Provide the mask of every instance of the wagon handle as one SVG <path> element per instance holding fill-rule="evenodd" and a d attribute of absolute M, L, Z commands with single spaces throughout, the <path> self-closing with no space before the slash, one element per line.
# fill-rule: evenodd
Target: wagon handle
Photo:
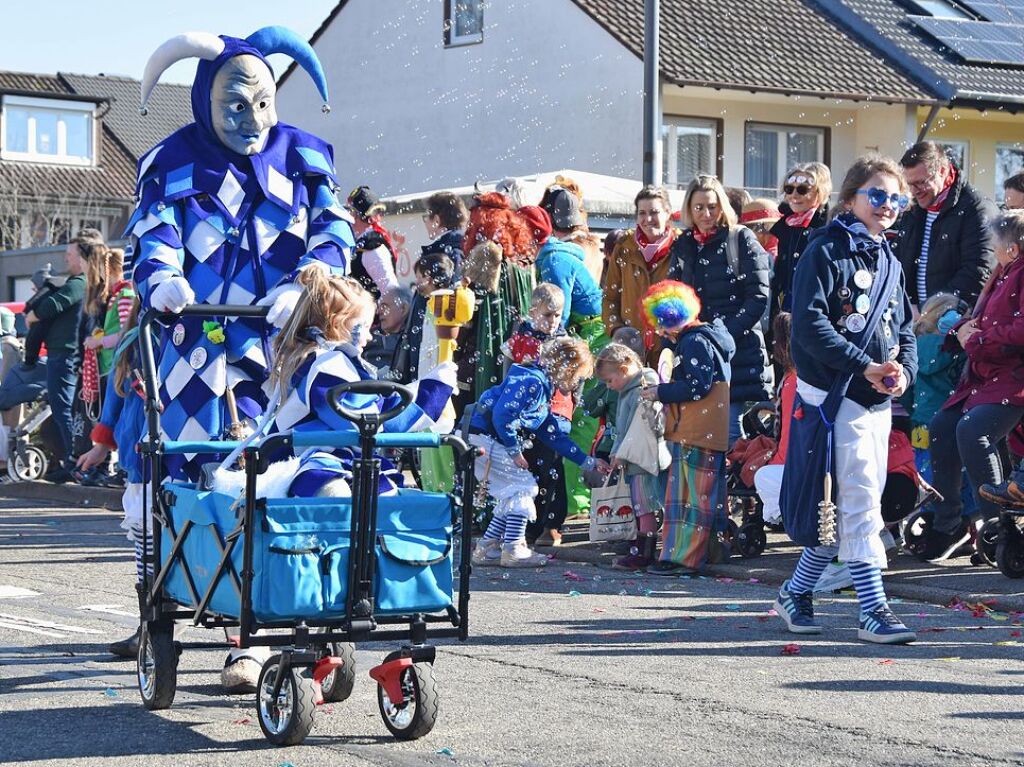
<path fill-rule="evenodd" d="M 406 386 L 388 381 L 367 380 L 341 383 L 329 390 L 327 400 L 334 411 L 344 418 L 355 423 L 362 433 L 364 425 L 372 425 L 374 432 L 379 425 L 395 417 L 405 410 L 414 399 L 413 391 Z M 387 411 L 369 414 L 352 411 L 342 405 L 339 399 L 346 393 L 373 395 L 386 397 L 397 393 L 401 401 L 399 405 Z"/>

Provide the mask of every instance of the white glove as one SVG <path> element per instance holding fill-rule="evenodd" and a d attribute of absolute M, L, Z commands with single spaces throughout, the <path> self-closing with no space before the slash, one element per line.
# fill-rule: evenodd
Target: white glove
<path fill-rule="evenodd" d="M 274 289 L 264 298 L 259 301 L 257 305 L 270 307 L 267 317 L 267 321 L 279 329 L 283 327 L 291 315 L 303 291 L 303 287 L 295 284 L 287 284 Z"/>
<path fill-rule="evenodd" d="M 163 281 L 153 289 L 150 298 L 150 305 L 158 311 L 173 312 L 179 312 L 187 306 L 195 303 L 195 293 L 185 278 L 180 276 L 173 276 Z"/>

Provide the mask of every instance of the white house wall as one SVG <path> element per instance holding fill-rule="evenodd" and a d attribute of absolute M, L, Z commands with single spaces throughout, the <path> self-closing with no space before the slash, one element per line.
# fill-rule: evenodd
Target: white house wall
<path fill-rule="evenodd" d="M 324 118 L 316 92 L 305 74 L 295 71 L 280 88 L 277 108 L 282 119 L 317 133 L 334 144 L 339 181 L 345 189 L 366 182 L 383 196 L 453 186 L 561 166 L 619 176 L 639 176 L 642 150 L 642 63 L 569 0 L 509 0 L 486 4 L 483 43 L 445 49 L 443 42 L 443 0 L 350 0 L 315 44 L 331 85 L 333 111 Z"/>

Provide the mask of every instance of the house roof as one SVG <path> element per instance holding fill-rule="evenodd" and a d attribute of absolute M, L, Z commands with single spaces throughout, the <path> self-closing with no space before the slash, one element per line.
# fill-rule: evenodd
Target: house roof
<path fill-rule="evenodd" d="M 1024 107 L 1024 73 L 1018 68 L 1004 66 L 965 63 L 957 54 L 929 36 L 908 17 L 914 13 L 895 0 L 810 0 L 816 5 L 846 25 L 853 34 L 876 37 L 889 59 L 900 65 L 918 68 L 920 77 L 927 78 L 923 84 L 940 99 L 953 105 L 982 107 L 1005 105 L 1011 112 Z"/>
<path fill-rule="evenodd" d="M 161 84 L 156 87 L 150 105 L 149 114 L 144 118 L 138 114 L 139 81 L 128 78 L 60 73 L 53 75 L 0 71 L 0 93 L 27 93 L 58 98 L 82 98 L 104 103 L 107 107 L 98 111 L 101 123 L 98 163 L 93 167 L 7 161 L 0 161 L 0 190 L 9 195 L 16 189 L 19 193 L 62 199 L 88 199 L 95 202 L 124 204 L 133 197 L 138 158 L 165 136 L 191 120 L 189 88 L 185 86 Z"/>
<path fill-rule="evenodd" d="M 661 2 L 660 64 L 662 76 L 673 84 L 801 95 L 898 102 L 925 103 L 935 99 L 929 90 L 881 57 L 877 51 L 846 31 L 839 23 L 804 0 L 773 0 L 769 3 L 739 2 L 732 0 L 702 0 L 698 2 Z M 572 0 L 638 57 L 642 56 L 644 35 L 644 0 Z"/>
<path fill-rule="evenodd" d="M 77 94 L 100 96 L 108 101 L 110 109 L 103 117 L 105 123 L 136 159 L 140 158 L 149 150 L 171 133 L 192 121 L 190 86 L 185 85 L 161 83 L 157 84 L 147 104 L 147 115 L 139 115 L 140 81 L 131 78 L 105 75 L 94 76 L 66 73 L 59 73 L 59 77 Z"/>

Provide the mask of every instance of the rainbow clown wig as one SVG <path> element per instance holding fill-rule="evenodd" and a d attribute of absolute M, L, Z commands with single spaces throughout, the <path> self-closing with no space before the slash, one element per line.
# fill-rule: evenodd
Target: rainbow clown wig
<path fill-rule="evenodd" d="M 681 330 L 698 320 L 701 309 L 700 301 L 693 289 L 681 281 L 665 280 L 655 284 L 648 289 L 641 301 L 644 320 L 649 330 L 656 332 L 660 330 L 673 331 Z"/>

